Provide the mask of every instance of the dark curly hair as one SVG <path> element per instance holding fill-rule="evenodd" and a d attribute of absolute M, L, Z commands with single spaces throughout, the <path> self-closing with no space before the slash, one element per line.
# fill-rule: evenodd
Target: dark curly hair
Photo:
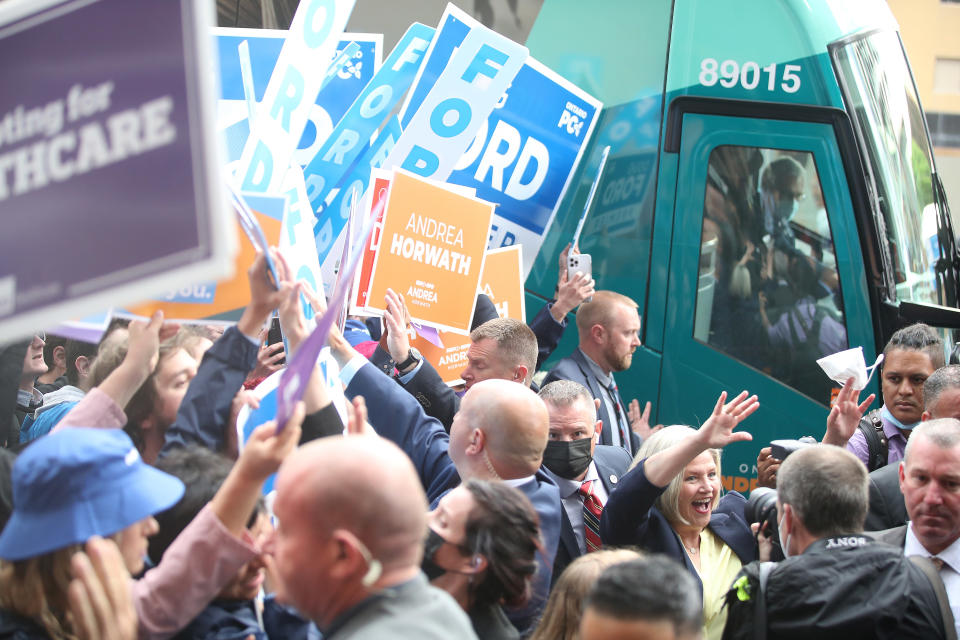
<path fill-rule="evenodd" d="M 529 600 L 531 593 L 531 582 L 537 568 L 536 553 L 543 550 L 540 538 L 539 518 L 532 504 L 522 492 L 501 482 L 470 479 L 464 485 L 470 492 L 476 504 L 467 518 L 463 548 L 487 559 L 487 568 L 470 588 L 471 608 L 479 608 L 500 604 L 510 607 L 522 606 Z"/>

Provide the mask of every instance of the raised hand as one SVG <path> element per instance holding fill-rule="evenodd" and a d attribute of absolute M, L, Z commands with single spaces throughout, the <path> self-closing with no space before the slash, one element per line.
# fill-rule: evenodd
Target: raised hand
<path fill-rule="evenodd" d="M 663 428 L 663 425 L 657 425 L 652 428 L 649 424 L 649 417 L 651 412 L 652 406 L 651 402 L 646 402 L 644 409 L 641 413 L 639 406 L 639 401 L 635 399 L 630 402 L 628 409 L 628 420 L 632 430 L 642 439 L 645 440 L 654 433 Z"/>
<path fill-rule="evenodd" d="M 736 426 L 759 408 L 759 402 L 756 395 L 748 396 L 748 391 L 743 391 L 726 405 L 727 392 L 723 391 L 720 396 L 710 417 L 699 429 L 697 434 L 706 448 L 721 448 L 731 443 L 752 440 L 752 435 L 746 432 L 733 432 Z"/>
<path fill-rule="evenodd" d="M 358 395 L 346 403 L 347 416 L 348 416 L 346 431 L 347 435 L 356 436 L 378 436 L 373 428 L 367 421 L 367 410 L 364 398 Z"/>
<path fill-rule="evenodd" d="M 409 356 L 410 346 L 407 330 L 408 324 L 408 315 L 403 298 L 401 295 L 388 288 L 385 297 L 387 307 L 384 316 L 384 321 L 386 328 L 384 333 L 386 337 L 387 349 L 392 359 L 396 362 L 401 362 Z"/>
<path fill-rule="evenodd" d="M 148 375 L 155 369 L 159 359 L 159 347 L 160 343 L 174 336 L 180 328 L 180 324 L 163 322 L 163 312 L 159 310 L 154 312 L 149 321 L 135 320 L 130 323 L 128 329 L 128 348 L 124 361 L 137 365 Z"/>
<path fill-rule="evenodd" d="M 259 426 L 252 432 L 241 453 L 237 465 L 239 470 L 248 480 L 262 482 L 278 470 L 284 459 L 298 445 L 301 432 L 301 426 L 305 416 L 305 408 L 303 402 L 298 402 L 284 428 L 278 432 L 275 422 L 271 421 Z"/>
<path fill-rule="evenodd" d="M 71 573 L 73 577 L 68 588 L 69 609 L 76 636 L 82 640 L 132 640 L 137 637 L 138 627 L 137 616 L 132 599 L 130 585 L 130 576 L 124 564 L 121 554 L 114 541 L 92 536 L 86 543 L 85 550 L 74 554 L 71 559 Z"/>
<path fill-rule="evenodd" d="M 855 432 L 863 415 L 875 398 L 875 394 L 871 394 L 860 404 L 859 399 L 860 390 L 853 389 L 854 378 L 849 378 L 838 395 L 835 403 L 828 415 L 826 434 L 821 442 L 842 447 L 846 445 Z"/>
<path fill-rule="evenodd" d="M 757 460 L 758 476 L 758 485 L 764 487 L 776 489 L 776 475 L 782 461 L 773 457 L 770 447 L 765 447 L 760 450 Z"/>

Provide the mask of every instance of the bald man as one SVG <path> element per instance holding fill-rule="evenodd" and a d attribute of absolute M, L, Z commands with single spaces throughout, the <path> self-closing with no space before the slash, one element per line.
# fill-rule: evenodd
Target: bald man
<path fill-rule="evenodd" d="M 279 524 L 271 544 L 279 581 L 277 597 L 317 623 L 326 640 L 373 640 L 387 637 L 417 639 L 476 638 L 467 615 L 449 594 L 430 585 L 420 569 L 426 530 L 426 499 L 410 460 L 395 445 L 379 438 L 354 437 L 350 438 L 324 438 L 301 447 L 284 462 L 278 474 L 274 508 Z"/>
<path fill-rule="evenodd" d="M 545 552 L 537 555 L 538 567 L 531 603 L 521 612 L 507 612 L 521 633 L 534 623 L 549 591 L 552 566 L 559 542 L 562 505 L 557 486 L 541 467 L 543 454 L 548 439 L 549 419 L 546 406 L 526 385 L 499 379 L 484 380 L 473 385 L 463 398 L 448 435 L 439 421 L 426 415 L 417 400 L 381 373 L 334 330 L 329 339 L 331 350 L 341 367 L 341 379 L 346 385 L 346 397 L 364 396 L 369 412 L 369 421 L 377 433 L 399 445 L 412 460 L 432 507 L 448 491 L 468 479 L 501 480 L 523 492 L 531 501 L 539 516 Z"/>

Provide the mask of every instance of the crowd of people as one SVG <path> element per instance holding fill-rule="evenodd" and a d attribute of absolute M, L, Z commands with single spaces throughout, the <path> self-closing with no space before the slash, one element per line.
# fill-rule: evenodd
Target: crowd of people
<path fill-rule="evenodd" d="M 236 424 L 244 406 L 258 407 L 257 384 L 282 368 L 310 334 L 301 299 L 323 314 L 326 301 L 292 278 L 283 256 L 273 250 L 278 282 L 273 284 L 261 255 L 249 270 L 250 303 L 230 327 L 172 324 L 161 317 L 114 321 L 96 345 L 44 334 L 0 348 L 0 590 L 0 638 L 369 639 L 392 638 L 501 640 L 789 638 L 956 638 L 960 591 L 960 365 L 946 365 L 939 334 L 922 324 L 900 329 L 887 344 L 881 377 L 882 407 L 874 412 L 848 381 L 828 416 L 821 443 L 805 446 L 781 460 L 767 447 L 758 456 L 759 482 L 776 490 L 776 516 L 751 523 L 746 497 L 721 490 L 721 449 L 752 437 L 741 425 L 760 407 L 757 395 L 721 396 L 701 426 L 650 426 L 650 404 L 622 397 L 614 375 L 630 368 L 642 326 L 636 302 L 579 274 L 568 277 L 563 253 L 555 297 L 529 322 L 499 318 L 491 301 L 480 295 L 460 390 L 450 387 L 410 343 L 410 318 L 402 295 L 388 291 L 383 319 L 352 318 L 328 335 L 329 356 L 340 368 L 336 395 L 317 364 L 287 424 L 259 424 L 245 440 Z M 578 347 L 543 372 L 574 312 Z M 265 328 L 276 313 L 286 343 L 265 344 Z"/>

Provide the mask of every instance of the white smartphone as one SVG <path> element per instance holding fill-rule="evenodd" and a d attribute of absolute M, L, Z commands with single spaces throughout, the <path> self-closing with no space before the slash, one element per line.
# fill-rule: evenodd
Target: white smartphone
<path fill-rule="evenodd" d="M 592 258 L 590 254 L 576 254 L 568 256 L 567 272 L 568 280 L 572 278 L 577 272 L 583 273 L 588 279 L 592 277 Z M 593 301 L 591 296 L 586 302 Z"/>

